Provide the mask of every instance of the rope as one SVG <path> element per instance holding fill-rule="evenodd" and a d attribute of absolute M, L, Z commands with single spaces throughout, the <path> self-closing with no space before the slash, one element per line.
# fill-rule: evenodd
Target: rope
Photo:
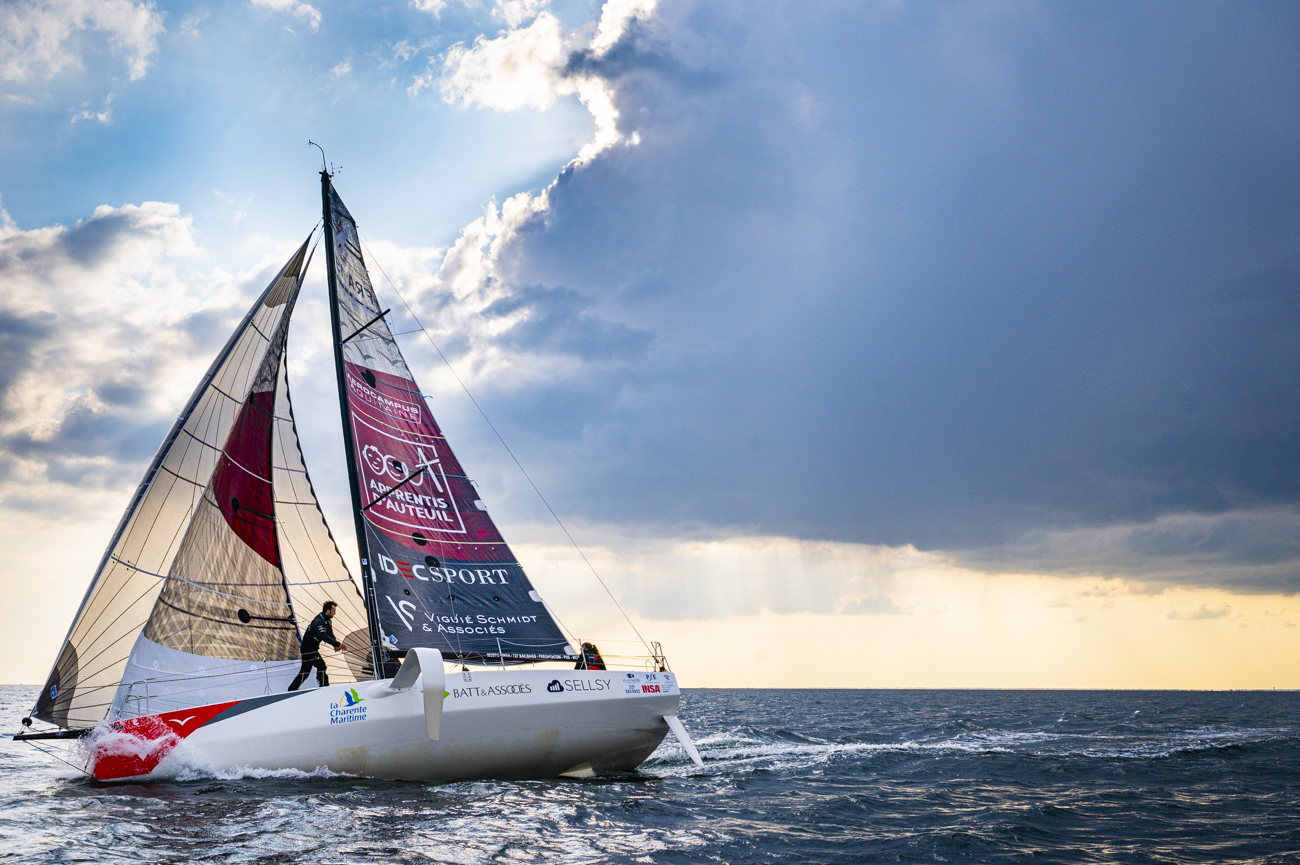
<path fill-rule="evenodd" d="M 54 752 L 41 747 L 34 742 L 28 741 L 27 743 L 39 751 L 60 761 L 88 777 L 93 777 L 93 774 L 89 772 L 84 768 L 68 761 Z"/>
<path fill-rule="evenodd" d="M 646 649 L 650 651 L 649 645 L 564 524 L 478 402 L 450 363 L 440 347 L 427 330 L 367 246 L 365 250 L 399 299 L 418 328 L 425 335 L 457 382 L 486 422 L 575 549 Z"/>

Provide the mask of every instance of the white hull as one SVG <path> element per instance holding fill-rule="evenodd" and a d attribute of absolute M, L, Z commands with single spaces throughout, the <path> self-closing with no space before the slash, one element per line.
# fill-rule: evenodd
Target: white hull
<path fill-rule="evenodd" d="M 209 770 L 270 769 L 325 770 L 374 778 L 440 782 L 461 780 L 549 778 L 632 770 L 651 754 L 670 730 L 666 717 L 675 720 L 680 694 L 673 673 L 538 670 L 454 672 L 443 678 L 439 656 L 436 673 L 403 683 L 402 672 L 395 679 L 262 697 L 119 722 L 91 739 L 96 777 L 107 780 L 170 776 L 186 766 Z M 426 678 L 446 695 L 440 701 L 432 690 L 426 701 Z M 360 700 L 348 706 L 352 687 Z"/>

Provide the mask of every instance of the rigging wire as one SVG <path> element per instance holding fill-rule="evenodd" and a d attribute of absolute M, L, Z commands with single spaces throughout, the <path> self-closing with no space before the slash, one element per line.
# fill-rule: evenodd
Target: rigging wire
<path fill-rule="evenodd" d="M 545 497 L 496 427 L 455 370 L 440 347 L 416 315 L 413 310 L 366 245 L 361 241 L 366 253 L 378 268 L 420 331 L 425 335 L 457 382 L 476 408 L 566 536 L 606 593 L 648 651 L 653 651 L 624 609 Z"/>
<path fill-rule="evenodd" d="M 46 749 L 38 745 L 35 742 L 29 741 L 27 743 L 39 751 L 60 761 L 88 777 L 94 777 L 92 773 L 87 771 L 84 767 L 75 764 L 65 759 L 54 752 Z"/>

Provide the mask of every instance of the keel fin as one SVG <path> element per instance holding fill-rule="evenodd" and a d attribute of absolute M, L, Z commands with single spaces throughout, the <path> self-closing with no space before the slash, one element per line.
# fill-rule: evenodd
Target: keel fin
<path fill-rule="evenodd" d="M 589 762 L 583 762 L 564 772 L 560 773 L 560 777 L 579 779 L 585 779 L 595 777 L 596 773 Z"/>
<path fill-rule="evenodd" d="M 696 747 L 680 721 L 675 715 L 664 715 L 664 719 L 677 739 L 697 766 L 703 768 L 703 761 Z"/>

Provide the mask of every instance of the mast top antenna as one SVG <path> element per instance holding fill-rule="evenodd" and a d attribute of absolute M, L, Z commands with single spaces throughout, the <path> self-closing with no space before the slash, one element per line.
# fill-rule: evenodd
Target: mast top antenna
<path fill-rule="evenodd" d="M 309 140 L 308 144 L 317 148 L 321 152 L 322 162 L 322 172 L 331 177 L 337 173 L 341 172 L 341 167 L 337 169 L 331 164 L 327 165 L 325 153 L 322 146 L 313 141 Z"/>

